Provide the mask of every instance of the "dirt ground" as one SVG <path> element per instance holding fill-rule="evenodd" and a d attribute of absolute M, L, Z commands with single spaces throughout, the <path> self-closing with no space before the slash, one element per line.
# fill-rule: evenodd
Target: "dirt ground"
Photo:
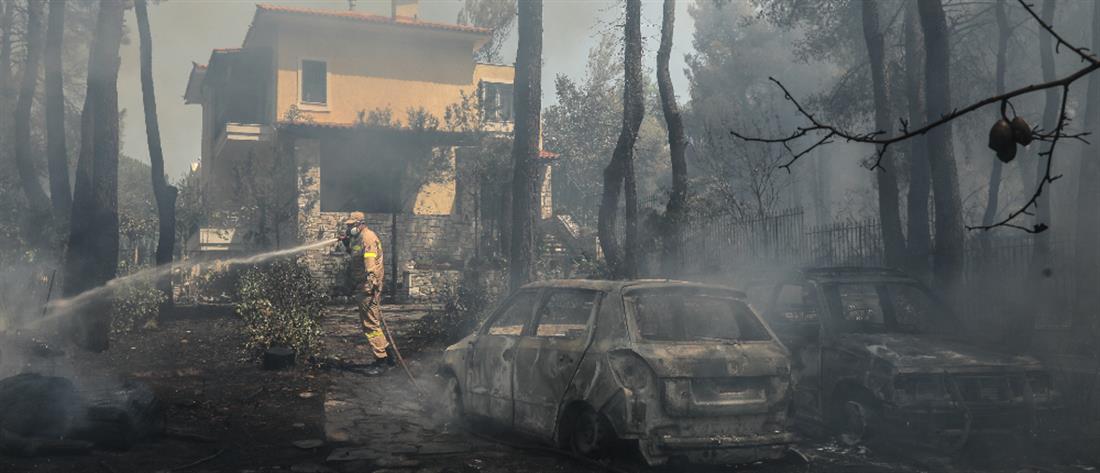
<path fill-rule="evenodd" d="M 92 376 L 100 380 L 130 378 L 148 383 L 167 408 L 166 426 L 170 435 L 123 452 L 95 451 L 88 456 L 16 458 L 0 456 L 0 472 L 77 472 L 234 471 L 287 471 L 296 464 L 324 459 L 327 453 L 319 449 L 305 450 L 293 447 L 291 441 L 322 438 L 323 426 L 322 394 L 327 382 L 327 373 L 301 367 L 286 371 L 264 371 L 241 351 L 243 340 L 240 320 L 225 311 L 212 310 L 203 316 L 164 320 L 159 328 L 114 336 L 111 350 L 101 354 L 74 353 L 68 349 L 63 357 L 39 362 L 40 373 L 73 376 L 79 386 Z"/>
<path fill-rule="evenodd" d="M 242 351 L 242 324 L 226 310 L 207 309 L 162 321 L 159 328 L 116 336 L 110 351 L 95 356 L 68 350 L 63 357 L 39 360 L 37 370 L 87 380 L 136 379 L 150 384 L 167 407 L 168 435 L 126 451 L 98 451 L 82 456 L 22 458 L 0 457 L 0 472 L 308 472 L 457 473 L 646 471 L 634 461 L 619 459 L 606 466 L 568 458 L 505 433 L 458 427 L 435 415 L 435 371 L 442 345 L 417 336 L 416 321 L 424 317 L 424 310 L 391 311 L 391 322 L 404 351 L 423 397 L 401 369 L 393 369 L 380 378 L 367 378 L 354 367 L 371 359 L 351 308 L 330 308 L 324 319 L 326 347 L 335 360 L 323 368 L 298 367 L 287 371 L 265 371 Z M 843 448 L 828 440 L 805 441 L 797 448 L 810 463 L 803 463 L 795 454 L 787 461 L 721 469 L 681 466 L 661 471 L 859 472 L 976 471 L 1033 472 L 1096 471 L 1091 467 L 1064 461 L 1043 461 L 1014 457 L 1008 444 L 994 444 L 982 463 L 962 463 L 932 456 L 918 456 Z"/>

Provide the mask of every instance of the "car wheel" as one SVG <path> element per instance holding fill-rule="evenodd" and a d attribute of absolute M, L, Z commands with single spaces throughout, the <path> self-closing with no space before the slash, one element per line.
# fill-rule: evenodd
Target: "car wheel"
<path fill-rule="evenodd" d="M 867 437 L 869 419 L 868 412 L 870 408 L 859 401 L 853 400 L 846 400 L 840 407 L 841 410 L 839 418 L 839 437 L 842 443 L 849 446 L 854 446 L 863 444 Z"/>
<path fill-rule="evenodd" d="M 848 389 L 836 394 L 831 415 L 833 429 L 842 443 L 848 446 L 855 446 L 865 444 L 872 437 L 871 432 L 880 417 L 878 413 L 879 406 L 875 399 L 868 393 L 859 389 Z"/>
<path fill-rule="evenodd" d="M 456 377 L 448 373 L 443 375 L 444 379 L 443 388 L 441 394 L 441 413 L 447 422 L 461 422 L 464 416 L 462 404 L 462 398 L 459 384 Z"/>
<path fill-rule="evenodd" d="M 568 445 L 571 451 L 578 455 L 588 457 L 598 457 L 604 453 L 613 436 L 610 424 L 605 418 L 589 406 L 583 406 L 571 418 L 571 422 Z"/>

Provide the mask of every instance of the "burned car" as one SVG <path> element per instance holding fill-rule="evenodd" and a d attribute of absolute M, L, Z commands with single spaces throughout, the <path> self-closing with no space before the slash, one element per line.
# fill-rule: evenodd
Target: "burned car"
<path fill-rule="evenodd" d="M 904 442 L 946 451 L 959 448 L 974 434 L 1002 433 L 1016 435 L 1036 432 L 1038 422 L 1058 404 L 1051 376 L 1036 359 L 979 347 L 968 341 L 955 314 L 922 283 L 897 271 L 872 268 L 833 268 L 806 269 L 754 293 L 753 302 L 793 354 L 796 416 L 799 425 L 832 428 L 846 444 L 857 444 L 877 435 L 894 435 Z"/>
<path fill-rule="evenodd" d="M 661 464 L 670 460 L 718 464 L 738 463 L 782 456 L 793 439 L 788 420 L 790 405 L 788 351 L 743 300 L 745 294 L 725 287 L 661 280 L 618 281 L 560 280 L 528 284 L 507 299 L 476 332 L 445 350 L 443 368 L 448 408 L 455 414 L 487 420 L 583 455 L 597 455 L 610 445 L 635 442 L 647 464 Z"/>

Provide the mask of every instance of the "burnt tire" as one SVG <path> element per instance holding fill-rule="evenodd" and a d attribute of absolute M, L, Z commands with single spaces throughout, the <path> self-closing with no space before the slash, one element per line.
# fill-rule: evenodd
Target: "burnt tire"
<path fill-rule="evenodd" d="M 441 375 L 443 379 L 440 402 L 440 412 L 445 422 L 450 423 L 461 423 L 464 419 L 464 415 L 460 387 L 457 378 L 452 374 L 449 373 Z"/>
<path fill-rule="evenodd" d="M 838 438 L 842 444 L 852 447 L 866 444 L 873 435 L 872 431 L 880 419 L 878 402 L 869 394 L 860 390 L 853 390 L 837 396 L 832 412 L 832 427 Z"/>
<path fill-rule="evenodd" d="M 610 423 L 605 416 L 597 412 L 590 406 L 584 405 L 576 408 L 564 419 L 563 426 L 568 429 L 565 436 L 564 447 L 577 455 L 590 458 L 599 458 L 605 456 L 614 442 L 615 436 Z"/>

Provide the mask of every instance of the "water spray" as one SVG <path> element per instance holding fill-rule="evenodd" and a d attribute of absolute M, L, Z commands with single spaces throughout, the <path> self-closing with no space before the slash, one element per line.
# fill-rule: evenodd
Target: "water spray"
<path fill-rule="evenodd" d="M 49 315 L 32 322 L 31 326 L 72 313 L 74 309 L 80 307 L 136 280 L 147 278 L 154 279 L 166 276 L 176 269 L 198 266 L 203 262 L 176 262 L 170 265 L 154 266 L 127 275 L 114 278 L 103 285 L 93 288 L 71 297 L 55 300 L 45 305 L 45 310 Z M 237 264 L 254 264 L 281 257 L 331 245 L 339 240 L 334 238 L 306 244 L 291 248 L 272 251 L 249 256 L 238 257 L 225 260 L 218 260 L 222 264 L 230 265 Z"/>

